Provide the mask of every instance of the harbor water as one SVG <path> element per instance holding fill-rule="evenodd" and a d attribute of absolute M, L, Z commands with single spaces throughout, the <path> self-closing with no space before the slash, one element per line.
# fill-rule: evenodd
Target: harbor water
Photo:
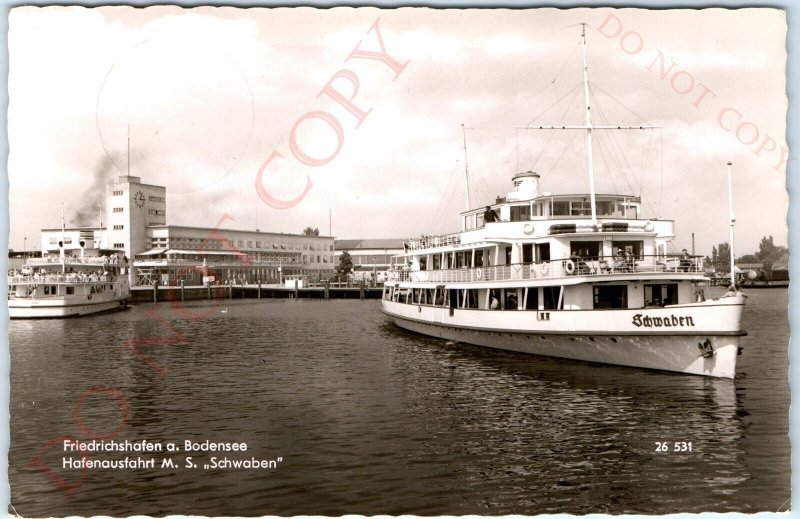
<path fill-rule="evenodd" d="M 749 512 L 787 510 L 790 489 L 787 289 L 750 290 L 743 326 L 747 331 L 735 381 L 591 364 L 502 352 L 410 334 L 394 326 L 380 311 L 380 300 L 252 300 L 140 303 L 124 312 L 69 320 L 14 321 L 9 324 L 11 368 L 9 477 L 13 510 L 23 516 L 162 515 L 175 514 L 218 516 L 384 514 L 394 515 L 592 513 Z M 90 442 L 94 439 L 132 445 L 143 440 L 163 448 L 161 452 L 87 452 L 67 450 L 63 442 Z M 155 459 L 153 468 L 64 468 L 65 460 L 120 460 L 127 458 Z M 265 460 L 266 468 L 206 467 L 212 459 Z M 247 451 L 203 451 L 204 442 L 246 444 Z"/>

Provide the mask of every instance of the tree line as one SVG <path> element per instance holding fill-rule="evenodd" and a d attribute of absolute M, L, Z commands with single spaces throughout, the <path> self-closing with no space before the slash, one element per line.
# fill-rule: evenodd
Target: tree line
<path fill-rule="evenodd" d="M 762 263 L 764 271 L 771 271 L 775 262 L 790 251 L 788 248 L 783 246 L 775 246 L 773 236 L 764 236 L 761 240 L 758 251 L 754 253 L 741 256 L 735 260 L 738 263 Z M 706 256 L 705 263 L 713 267 L 717 273 L 730 273 L 730 247 L 728 243 L 720 243 L 719 245 L 712 247 L 712 253 L 711 257 Z"/>

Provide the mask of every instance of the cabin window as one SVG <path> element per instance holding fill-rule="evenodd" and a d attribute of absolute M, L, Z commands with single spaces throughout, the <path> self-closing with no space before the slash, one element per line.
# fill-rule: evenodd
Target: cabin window
<path fill-rule="evenodd" d="M 532 211 L 532 216 L 536 217 L 544 215 L 543 214 L 542 207 L 542 203 L 535 203 L 537 204 L 533 204 Z"/>
<path fill-rule="evenodd" d="M 538 292 L 539 292 L 538 288 L 533 287 L 526 289 L 527 293 L 525 301 L 525 310 L 534 310 L 538 309 Z"/>
<path fill-rule="evenodd" d="M 543 289 L 544 309 L 563 309 L 563 300 L 560 301 L 561 304 L 559 306 L 559 301 L 560 297 L 561 287 L 544 287 Z"/>
<path fill-rule="evenodd" d="M 570 203 L 561 201 L 562 202 L 555 202 L 555 200 L 552 204 L 552 216 L 566 216 L 570 215 Z"/>
<path fill-rule="evenodd" d="M 643 241 L 612 241 L 612 255 L 615 254 L 618 249 L 622 249 L 626 255 L 635 257 L 637 259 L 643 259 Z"/>
<path fill-rule="evenodd" d="M 570 244 L 570 256 L 580 256 L 586 259 L 596 259 L 602 256 L 602 241 L 572 241 Z"/>
<path fill-rule="evenodd" d="M 440 256 L 438 255 L 434 255 L 432 259 L 432 264 L 433 270 L 439 270 L 440 268 Z"/>
<path fill-rule="evenodd" d="M 506 246 L 505 249 L 505 264 L 510 266 L 511 262 L 511 256 L 512 252 L 511 250 L 511 246 Z"/>
<path fill-rule="evenodd" d="M 538 263 L 550 261 L 550 244 L 548 243 L 535 244 L 536 260 L 537 264 Z"/>
<path fill-rule="evenodd" d="M 477 227 L 479 228 L 484 227 L 485 222 L 484 220 L 484 216 L 482 213 L 478 213 L 477 215 L 476 213 L 476 219 Z"/>
<path fill-rule="evenodd" d="M 74 287 L 72 286 L 66 286 L 66 295 L 74 295 Z"/>
<path fill-rule="evenodd" d="M 599 285 L 594 287 L 594 308 L 598 309 L 603 308 L 627 308 L 627 285 Z"/>
<path fill-rule="evenodd" d="M 678 286 L 674 283 L 669 284 L 644 284 L 644 290 L 645 306 L 662 306 L 676 304 L 678 303 Z"/>
<path fill-rule="evenodd" d="M 504 309 L 511 310 L 518 310 L 518 289 L 506 289 L 505 294 Z"/>
<path fill-rule="evenodd" d="M 427 258 L 423 258 L 425 257 L 419 259 L 420 270 L 427 270 Z"/>
<path fill-rule="evenodd" d="M 597 215 L 602 216 L 614 216 L 615 212 L 615 203 L 612 201 L 602 201 L 600 202 L 596 202 L 596 211 Z"/>
<path fill-rule="evenodd" d="M 571 210 L 570 214 L 573 216 L 591 216 L 591 202 L 586 200 L 582 201 L 577 201 L 571 202 Z"/>
<path fill-rule="evenodd" d="M 511 222 L 522 221 L 526 221 L 530 220 L 530 205 L 526 205 L 522 206 L 511 206 Z"/>
<path fill-rule="evenodd" d="M 522 244 L 522 259 L 523 263 L 533 263 L 533 244 Z"/>
<path fill-rule="evenodd" d="M 484 251 L 482 250 L 476 250 L 475 253 L 475 265 L 476 267 L 485 266 L 484 263 Z"/>

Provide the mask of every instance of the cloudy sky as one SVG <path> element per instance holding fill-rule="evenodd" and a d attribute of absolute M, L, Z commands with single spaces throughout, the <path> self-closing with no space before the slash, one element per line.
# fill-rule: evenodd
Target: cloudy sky
<path fill-rule="evenodd" d="M 60 226 L 60 201 L 64 203 L 68 224 L 82 211 L 96 225 L 98 186 L 128 170 L 128 133 L 130 137 L 130 174 L 167 188 L 168 223 L 211 227 L 227 213 L 226 227 L 292 232 L 314 225 L 327 235 L 331 210 L 333 235 L 342 238 L 403 238 L 458 230 L 458 212 L 465 208 L 465 134 L 472 206 L 480 206 L 507 192 L 514 172 L 532 169 L 542 174 L 542 191 L 588 193 L 585 134 L 573 131 L 519 130 L 522 125 L 583 124 L 583 106 L 580 23 L 586 24 L 594 124 L 649 125 L 656 129 L 595 133 L 597 192 L 642 195 L 648 218 L 676 219 L 676 250 L 689 246 L 694 231 L 699 254 L 728 239 L 726 162 L 734 161 L 737 255 L 755 251 L 762 235 L 774 235 L 776 244 L 787 244 L 785 172 L 786 61 L 784 12 L 771 9 L 649 11 L 597 9 L 461 10 L 346 8 L 327 9 L 143 8 L 26 7 L 13 9 L 9 21 L 10 248 L 22 249 L 25 235 L 30 249 L 38 240 L 39 228 Z"/>

